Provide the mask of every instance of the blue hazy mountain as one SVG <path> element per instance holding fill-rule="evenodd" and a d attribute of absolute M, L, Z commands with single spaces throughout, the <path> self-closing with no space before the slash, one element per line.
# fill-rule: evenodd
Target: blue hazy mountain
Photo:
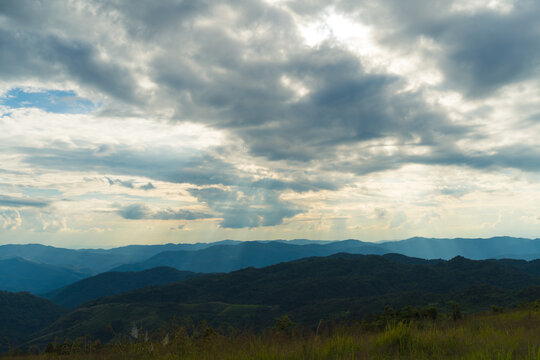
<path fill-rule="evenodd" d="M 385 250 L 373 245 L 355 240 L 347 240 L 347 241 L 318 244 L 308 243 L 304 245 L 296 245 L 280 241 L 266 242 L 246 242 L 234 245 L 217 245 L 196 251 L 169 251 L 160 253 L 142 262 L 123 265 L 114 269 L 116 271 L 138 271 L 159 266 L 169 266 L 177 269 L 204 273 L 221 272 L 227 272 L 248 267 L 262 267 L 312 256 L 325 256 L 341 252 L 345 252 L 357 254 L 385 254 Z"/>
<path fill-rule="evenodd" d="M 23 290 L 34 292 L 45 292 L 90 276 L 107 271 L 139 271 L 161 266 L 167 266 L 182 270 L 197 272 L 226 272 L 248 267 L 261 267 L 312 256 L 326 256 L 341 252 L 356 254 L 371 254 L 380 255 L 388 253 L 396 253 L 416 258 L 433 259 L 450 259 L 456 256 L 462 256 L 473 259 L 499 259 L 503 258 L 526 259 L 537 259 L 536 254 L 540 254 L 540 239 L 530 239 L 506 237 L 495 237 L 487 239 L 469 239 L 465 238 L 445 239 L 437 239 L 416 237 L 404 240 L 373 243 L 351 239 L 342 241 L 314 241 L 305 239 L 243 242 L 230 240 L 213 243 L 149 245 L 132 245 L 109 249 L 93 249 L 73 250 L 35 244 L 25 245 L 8 245 L 0 246 L 0 261 L 18 257 L 34 263 L 53 265 L 64 269 L 56 272 L 58 279 L 49 278 L 44 282 L 38 277 L 36 281 L 4 276 L 0 289 Z M 5 271 L 16 274 L 18 262 L 4 263 Z M 527 271 L 535 271 L 533 265 L 526 264 Z M 66 277 L 71 270 L 75 275 L 75 277 Z M 52 275 L 51 268 L 43 274 Z M 53 284 L 61 284 L 52 288 Z"/>
<path fill-rule="evenodd" d="M 0 290 L 5 290 L 14 292 L 23 291 L 27 291 L 36 294 L 44 293 L 87 277 L 91 274 L 63 267 L 53 265 L 36 263 L 22 258 L 12 258 L 8 259 L 0 260 Z"/>
<path fill-rule="evenodd" d="M 376 243 L 376 245 L 385 248 L 388 252 L 399 253 L 404 255 L 422 258 L 433 259 L 439 258 L 444 259 L 449 259 L 459 255 L 471 259 L 508 258 L 526 259 L 529 260 L 537 257 L 540 252 L 540 239 L 532 239 L 508 237 L 476 238 L 464 238 L 442 239 L 416 237 L 405 240 Z"/>
<path fill-rule="evenodd" d="M 138 272 L 107 272 L 78 281 L 74 283 L 48 293 L 43 296 L 49 299 L 55 303 L 69 308 L 73 308 L 87 301 L 99 298 L 105 296 L 109 296 L 136 289 L 152 285 L 161 285 L 176 282 L 194 277 L 198 274 L 187 271 L 179 271 L 175 269 L 167 267 L 159 267 Z"/>
<path fill-rule="evenodd" d="M 215 243 L 198 243 L 194 244 L 174 244 L 152 245 L 132 245 L 110 249 L 82 249 L 78 250 L 52 247 L 38 244 L 12 245 L 4 245 L 0 246 L 0 259 L 5 259 L 19 257 L 39 263 L 70 267 L 94 274 L 100 273 L 122 264 L 142 261 L 161 252 L 177 250 L 195 251 L 217 244 Z M 218 243 L 230 244 L 239 243 L 230 239 Z"/>
<path fill-rule="evenodd" d="M 138 271 L 158 266 L 168 266 L 183 270 L 198 272 L 226 272 L 240 269 L 248 266 L 261 267 L 311 256 L 326 256 L 342 252 L 354 254 L 379 255 L 390 253 L 402 254 L 408 257 L 431 259 L 450 259 L 457 256 L 462 256 L 472 259 L 492 259 L 504 257 L 503 255 L 518 249 L 526 253 L 533 254 L 540 254 L 540 240 L 506 237 L 497 237 L 486 239 L 468 239 L 464 238 L 448 239 L 432 239 L 415 237 L 407 240 L 373 243 L 350 239 L 342 241 L 326 242 L 319 242 L 306 240 L 294 241 L 246 242 L 230 245 L 217 245 L 195 251 L 168 251 L 157 254 L 144 261 L 130 264 L 125 264 L 114 269 L 118 271 Z"/>

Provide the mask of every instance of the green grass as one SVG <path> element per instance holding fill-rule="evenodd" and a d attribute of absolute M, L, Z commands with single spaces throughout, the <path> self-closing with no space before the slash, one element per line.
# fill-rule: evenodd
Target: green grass
<path fill-rule="evenodd" d="M 455 321 L 448 315 L 434 321 L 429 319 L 414 321 L 391 321 L 383 328 L 378 329 L 361 322 L 346 324 L 321 323 L 314 329 L 302 329 L 298 327 L 285 331 L 277 327 L 262 333 L 243 332 L 221 335 L 203 323 L 198 326 L 180 325 L 166 333 L 165 330 L 147 336 L 141 329 L 138 338 L 101 346 L 84 339 L 57 345 L 54 353 L 12 356 L 22 360 L 76 359 L 85 360 L 112 359 L 157 359 L 161 360 L 188 359 L 364 359 L 517 359 L 540 360 L 540 312 L 533 308 L 502 312 L 469 315 Z"/>

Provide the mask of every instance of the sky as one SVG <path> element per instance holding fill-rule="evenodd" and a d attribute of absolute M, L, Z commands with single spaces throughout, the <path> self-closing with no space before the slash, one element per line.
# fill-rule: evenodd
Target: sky
<path fill-rule="evenodd" d="M 224 239 L 253 240 L 306 238 L 332 240 L 353 238 L 370 241 L 424 237 L 487 237 L 501 235 L 535 238 L 540 234 L 540 1 L 357 0 L 143 1 L 111 0 L 79 1 L 30 1 L 8 0 L 0 2 L 0 243 L 40 243 L 72 248 L 107 247 L 136 244 L 211 242 Z"/>

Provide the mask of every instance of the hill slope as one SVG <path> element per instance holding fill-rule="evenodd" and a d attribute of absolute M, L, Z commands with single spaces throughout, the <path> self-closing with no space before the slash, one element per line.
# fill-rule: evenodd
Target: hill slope
<path fill-rule="evenodd" d="M 288 313 L 298 322 L 313 325 L 321 319 L 357 319 L 382 310 L 388 305 L 398 308 L 408 305 L 420 307 L 436 303 L 441 310 L 450 309 L 452 300 L 461 303 L 464 311 L 486 310 L 493 305 L 510 306 L 540 298 L 540 277 L 494 260 L 474 261 L 459 257 L 449 261 L 416 259 L 394 254 L 379 256 L 368 256 L 349 254 L 338 254 L 332 256 L 303 259 L 258 269 L 248 268 L 227 274 L 206 274 L 169 285 L 149 287 L 87 302 L 42 331 L 34 342 L 43 344 L 56 336 L 74 338 L 88 333 L 109 342 L 114 336 L 126 336 L 135 323 L 149 329 L 167 324 L 173 317 L 180 321 L 185 317 L 207 321 L 210 325 L 219 327 L 238 326 L 258 327 L 271 325 L 275 317 Z"/>
<path fill-rule="evenodd" d="M 13 293 L 0 291 L 0 350 L 7 350 L 8 344 L 4 341 L 7 339 L 12 344 L 19 344 L 34 333 L 40 330 L 54 321 L 67 310 L 49 301 L 32 295 L 28 293 Z"/>
<path fill-rule="evenodd" d="M 108 272 L 84 279 L 56 290 L 55 290 L 43 296 L 58 304 L 66 307 L 73 308 L 84 302 L 102 297 L 109 296 L 151 285 L 160 285 L 179 281 L 191 278 L 197 275 L 196 273 L 184 271 L 179 271 L 173 268 L 161 267 L 151 269 L 139 272 Z"/>
<path fill-rule="evenodd" d="M 464 289 L 471 286 L 480 285 L 496 286 L 505 289 L 517 289 L 540 284 L 540 277 L 525 273 L 513 267 L 493 261 L 474 261 L 459 257 L 446 261 L 422 264 L 407 264 L 402 261 L 398 262 L 384 256 L 369 256 L 345 254 L 339 254 L 323 258 L 311 258 L 275 265 L 260 269 L 250 268 L 226 274 L 206 275 L 166 286 L 143 289 L 112 297 L 101 299 L 93 303 L 123 303 L 153 301 L 168 301 L 184 303 L 195 303 L 205 301 L 278 305 L 285 309 L 291 309 L 317 301 L 339 298 L 354 298 L 412 291 L 420 291 L 434 293 L 447 293 Z"/>
<path fill-rule="evenodd" d="M 394 254 L 380 256 L 345 254 L 338 254 L 327 257 L 312 257 L 258 269 L 248 268 L 226 274 L 204 274 L 172 284 L 148 287 L 90 301 L 62 317 L 36 335 L 31 343 L 44 345 L 56 336 L 74 338 L 88 334 L 105 341 L 128 335 L 135 324 L 149 330 L 164 326 L 174 318 L 177 322 L 187 317 L 197 321 L 204 320 L 214 327 L 242 326 L 257 328 L 271 325 L 277 316 L 289 313 L 297 322 L 315 326 L 321 320 L 357 319 L 382 310 L 388 305 L 398 308 L 408 305 L 420 307 L 435 303 L 442 310 L 449 310 L 453 301 L 459 301 L 464 311 L 488 310 L 492 305 L 510 306 L 540 298 L 540 276 L 525 272 L 502 261 L 491 260 L 475 261 L 457 257 L 449 261 L 412 258 Z"/>

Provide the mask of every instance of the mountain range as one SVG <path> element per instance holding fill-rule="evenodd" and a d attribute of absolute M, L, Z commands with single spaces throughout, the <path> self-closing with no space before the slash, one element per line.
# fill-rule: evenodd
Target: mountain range
<path fill-rule="evenodd" d="M 261 267 L 313 256 L 326 256 L 342 252 L 354 254 L 379 255 L 390 253 L 397 253 L 412 257 L 430 259 L 448 259 L 458 256 L 474 259 L 499 259 L 503 258 L 524 259 L 536 259 L 540 253 L 540 239 L 529 239 L 506 237 L 497 237 L 486 239 L 432 239 L 416 237 L 404 240 L 373 243 L 350 239 L 342 241 L 312 241 L 307 239 L 244 242 L 229 240 L 213 243 L 151 245 L 133 245 L 110 249 L 93 249 L 73 250 L 35 244 L 23 245 L 8 245 L 0 246 L 0 267 L 4 276 L 0 275 L 0 290 L 19 291 L 29 291 L 35 294 L 45 294 L 82 279 L 108 271 L 139 271 L 162 266 L 171 267 L 178 270 L 205 273 L 228 272 L 248 267 Z"/>
<path fill-rule="evenodd" d="M 54 339 L 75 338 L 88 335 L 105 342 L 128 337 L 133 327 L 149 330 L 162 329 L 181 323 L 188 318 L 193 322 L 204 321 L 217 329 L 242 328 L 261 329 L 272 325 L 277 317 L 288 314 L 295 322 L 313 327 L 321 320 L 361 320 L 390 306 L 397 309 L 410 305 L 418 308 L 435 307 L 444 312 L 450 311 L 453 302 L 458 302 L 464 312 L 487 310 L 493 305 L 507 307 L 540 299 L 540 279 L 537 262 L 518 260 L 470 260 L 459 256 L 449 260 L 412 258 L 400 254 L 370 255 L 340 253 L 324 257 L 310 257 L 260 268 L 250 267 L 228 273 L 206 274 L 176 273 L 176 270 L 163 268 L 140 272 L 117 272 L 100 275 L 63 288 L 49 297 L 56 301 L 77 298 L 79 304 L 85 293 L 95 300 L 85 301 L 72 311 L 26 293 L 10 294 L 14 297 L 33 298 L 44 310 L 56 306 L 56 318 L 43 322 L 37 331 L 28 331 L 19 344 L 43 346 Z M 126 286 L 127 292 L 111 291 L 110 284 L 130 283 L 134 286 Z M 182 280 L 165 284 L 162 280 L 166 277 L 187 276 Z M 9 327 L 9 323 L 1 319 L 4 326 Z"/>

